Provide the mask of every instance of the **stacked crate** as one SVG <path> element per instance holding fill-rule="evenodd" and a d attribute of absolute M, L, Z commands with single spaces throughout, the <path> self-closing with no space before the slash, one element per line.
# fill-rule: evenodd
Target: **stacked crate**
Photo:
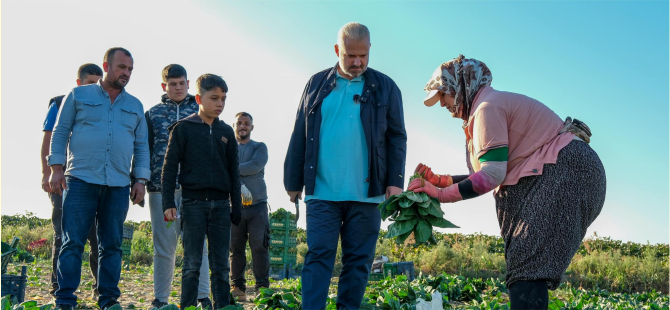
<path fill-rule="evenodd" d="M 16 253 L 19 241 L 19 237 L 13 237 L 12 243 L 8 244 L 2 241 L 2 265 L 1 294 L 2 298 L 8 295 L 12 298 L 15 298 L 20 303 L 24 301 L 25 291 L 27 279 L 27 266 L 21 266 L 21 275 L 16 275 L 6 274 L 7 268 L 14 254 Z"/>
<path fill-rule="evenodd" d="M 368 282 L 376 282 L 383 281 L 385 278 L 390 277 L 392 278 L 398 275 L 405 275 L 409 281 L 415 280 L 414 262 L 411 261 L 409 262 L 383 263 L 383 273 L 370 273 L 369 275 Z"/>
<path fill-rule="evenodd" d="M 410 261 L 408 262 L 385 263 L 383 266 L 383 271 L 384 277 L 394 276 L 399 275 L 403 275 L 407 276 L 408 280 L 411 281 L 415 279 L 414 261 Z"/>
<path fill-rule="evenodd" d="M 296 264 L 297 256 L 297 228 L 295 220 L 295 215 L 281 208 L 270 215 L 270 262 L 270 277 L 276 280 L 284 279 L 289 277 L 291 268 Z"/>
<path fill-rule="evenodd" d="M 126 257 L 131 255 L 132 242 L 132 239 L 134 231 L 134 224 L 132 223 L 124 223 L 123 230 L 123 236 L 121 248 L 122 250 L 122 254 L 125 258 Z"/>

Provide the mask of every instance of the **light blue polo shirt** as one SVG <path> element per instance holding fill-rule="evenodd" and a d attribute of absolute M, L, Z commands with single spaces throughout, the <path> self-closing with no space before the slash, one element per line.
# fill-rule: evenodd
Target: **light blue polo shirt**
<path fill-rule="evenodd" d="M 360 103 L 354 102 L 353 96 L 362 94 L 364 83 L 364 79 L 362 75 L 351 80 L 341 77 L 338 72 L 335 87 L 329 95 L 323 100 L 321 108 L 322 119 L 319 140 L 319 149 L 314 194 L 305 196 L 305 201 L 313 199 L 332 201 L 353 201 L 375 203 L 379 203 L 384 200 L 384 196 L 368 197 L 369 182 L 365 182 L 369 175 L 368 149 L 363 128 L 360 117 Z"/>

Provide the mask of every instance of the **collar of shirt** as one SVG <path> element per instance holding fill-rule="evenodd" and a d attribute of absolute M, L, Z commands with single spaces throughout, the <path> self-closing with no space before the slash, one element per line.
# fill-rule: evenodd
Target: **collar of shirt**
<path fill-rule="evenodd" d="M 100 79 L 97 84 L 99 87 L 100 91 L 108 97 L 110 97 L 109 96 L 108 92 L 104 89 L 102 85 L 103 81 L 103 79 Z M 125 86 L 121 91 L 117 97 L 118 98 L 125 94 Z"/>

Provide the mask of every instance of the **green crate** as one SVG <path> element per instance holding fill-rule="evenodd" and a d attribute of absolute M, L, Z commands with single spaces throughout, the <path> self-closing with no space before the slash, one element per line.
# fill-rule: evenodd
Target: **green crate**
<path fill-rule="evenodd" d="M 270 226 L 271 230 L 275 231 L 278 230 L 297 230 L 297 226 L 295 222 L 295 221 L 285 218 L 284 220 L 278 221 L 270 221 Z"/>
<path fill-rule="evenodd" d="M 283 253 L 271 252 L 270 255 L 270 264 L 274 265 L 281 264 L 295 264 L 297 260 L 297 253 L 290 253 L 286 251 L 283 251 Z"/>
<path fill-rule="evenodd" d="M 280 234 L 272 234 L 271 237 L 270 242 L 270 246 L 277 247 L 296 247 L 297 245 L 297 241 L 296 237 L 293 237 Z"/>
<path fill-rule="evenodd" d="M 387 277 L 392 277 L 397 274 L 397 265 L 393 263 L 385 263 L 383 266 L 383 274 L 384 278 Z"/>
<path fill-rule="evenodd" d="M 126 256 L 131 254 L 132 243 L 132 239 L 128 239 L 124 238 L 121 246 L 122 254 L 122 255 Z"/>
<path fill-rule="evenodd" d="M 20 239 L 17 237 L 13 237 L 11 244 L 9 244 L 2 242 L 1 254 L 2 270 L 1 269 L 2 274 L 5 274 L 9 263 L 11 262 L 13 256 L 17 250 L 18 243 Z"/>
<path fill-rule="evenodd" d="M 394 276 L 399 275 L 406 275 L 409 281 L 414 280 L 415 276 L 414 263 L 412 262 L 397 262 L 395 263 L 385 263 L 383 266 L 383 273 L 384 277 Z"/>
<path fill-rule="evenodd" d="M 274 231 L 279 230 L 298 230 L 298 226 L 296 226 L 295 219 L 296 218 L 287 217 L 283 217 L 285 218 L 277 219 L 270 219 L 270 229 Z"/>
<path fill-rule="evenodd" d="M 369 275 L 368 282 L 376 282 L 384 280 L 385 278 L 383 273 L 370 273 Z"/>

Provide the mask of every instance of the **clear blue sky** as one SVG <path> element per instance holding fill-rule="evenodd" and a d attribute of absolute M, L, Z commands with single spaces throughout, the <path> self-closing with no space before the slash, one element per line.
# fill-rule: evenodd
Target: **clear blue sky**
<path fill-rule="evenodd" d="M 656 243 L 669 241 L 668 115 L 669 100 L 668 1 L 618 1 L 554 2 L 540 1 L 486 2 L 482 1 L 380 2 L 170 2 L 36 2 L 9 0 L 2 4 L 2 102 L 2 215 L 32 211 L 43 217 L 50 217 L 49 200 L 40 188 L 39 147 L 47 100 L 73 87 L 77 67 L 86 61 L 100 64 L 106 48 L 123 45 L 133 53 L 136 67 L 127 90 L 143 101 L 146 110 L 158 102 L 160 94 L 160 70 L 172 61 L 185 66 L 193 83 L 199 74 L 211 72 L 222 75 L 230 85 L 229 100 L 221 118 L 230 123 L 235 113 L 245 109 L 254 116 L 256 128 L 251 138 L 268 143 L 271 158 L 266 171 L 271 207 L 291 209 L 282 185 L 283 162 L 299 97 L 309 76 L 336 63 L 333 49 L 338 29 L 347 22 L 358 21 L 368 26 L 371 32 L 370 66 L 391 76 L 402 90 L 409 143 L 406 173 L 410 173 L 419 161 L 431 165 L 437 173 L 461 174 L 467 172 L 461 121 L 451 118 L 446 110 L 422 106 L 423 87 L 436 66 L 461 54 L 485 62 L 492 71 L 494 88 L 528 95 L 543 102 L 563 118 L 570 115 L 586 122 L 593 131 L 592 144 L 604 163 L 608 178 L 607 199 L 601 214 L 589 231 L 617 239 Z M 447 218 L 460 225 L 463 233 L 481 232 L 494 235 L 499 231 L 491 193 L 477 199 L 444 206 Z M 128 219 L 148 221 L 149 211 L 133 206 Z"/>

